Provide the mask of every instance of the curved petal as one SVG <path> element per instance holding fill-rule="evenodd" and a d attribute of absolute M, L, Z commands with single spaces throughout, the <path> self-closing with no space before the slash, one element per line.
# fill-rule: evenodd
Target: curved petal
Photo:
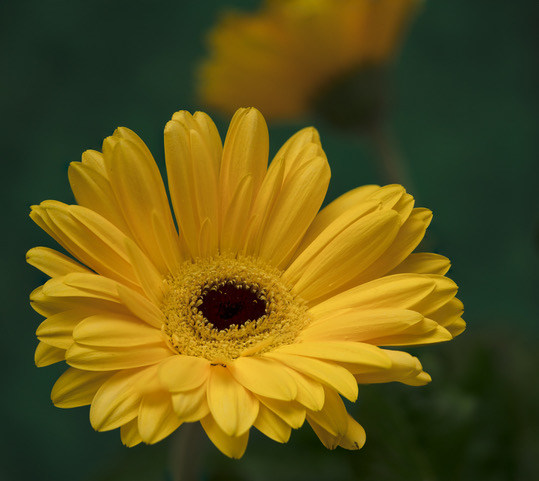
<path fill-rule="evenodd" d="M 414 208 L 406 220 L 402 225 L 392 243 L 380 257 L 366 269 L 359 274 L 352 282 L 357 285 L 382 276 L 386 274 L 392 269 L 399 265 L 414 250 L 424 237 L 426 230 L 432 219 L 432 211 L 422 208 Z"/>
<path fill-rule="evenodd" d="M 309 227 L 298 250 L 299 253 L 312 242 L 330 225 L 343 214 L 347 213 L 351 209 L 356 208 L 374 192 L 381 188 L 376 185 L 365 185 L 352 190 L 342 195 L 330 203 L 319 212 Z"/>
<path fill-rule="evenodd" d="M 262 403 L 260 403 L 259 412 L 254 424 L 254 427 L 271 439 L 272 439 L 280 443 L 285 443 L 289 440 L 292 427 L 280 417 Z"/>
<path fill-rule="evenodd" d="M 40 342 L 37 347 L 35 351 L 34 359 L 36 367 L 43 367 L 59 362 L 66 360 L 65 359 L 66 350 L 52 346 L 44 342 Z"/>
<path fill-rule="evenodd" d="M 236 381 L 227 368 L 220 365 L 213 365 L 211 369 L 207 387 L 207 398 L 209 407 L 212 415 L 216 422 L 227 435 L 236 437 L 244 434 L 253 424 L 256 418 L 258 411 L 258 400 L 239 383 Z"/>
<path fill-rule="evenodd" d="M 309 423 L 318 434 L 317 430 L 313 425 L 319 425 L 322 429 L 338 439 L 346 434 L 348 427 L 348 414 L 341 398 L 334 390 L 325 388 L 325 402 L 322 410 L 308 413 L 307 418 Z M 337 444 L 330 447 L 325 444 L 325 439 L 321 438 L 322 442 L 330 449 L 334 449 Z"/>
<path fill-rule="evenodd" d="M 91 346 L 102 347 L 131 347 L 158 344 L 164 341 L 163 333 L 159 330 L 152 327 L 132 317 L 127 316 L 109 315 L 95 315 L 89 316 L 76 325 L 73 331 L 73 338 L 77 343 Z"/>
<path fill-rule="evenodd" d="M 343 287 L 380 257 L 386 250 L 396 236 L 400 226 L 400 219 L 396 211 L 382 211 L 366 215 L 339 234 L 317 255 L 295 284 L 293 290 L 302 298 L 312 303 L 317 299 L 328 297 Z M 287 270 L 282 277 L 285 281 L 294 274 L 291 270 Z"/>
<path fill-rule="evenodd" d="M 340 310 L 354 308 L 364 310 L 384 308 L 395 308 L 408 309 L 429 295 L 435 289 L 435 280 L 429 276 L 413 274 L 396 274 L 371 281 L 340 293 L 310 308 L 309 312 L 315 321 L 325 316 L 330 315 Z"/>
<path fill-rule="evenodd" d="M 266 123 L 259 111 L 253 108 L 238 110 L 232 119 L 224 143 L 219 181 L 219 202 L 221 226 L 220 231 L 222 236 L 228 228 L 225 221 L 233 215 L 235 225 L 244 227 L 247 223 L 252 203 L 262 183 L 267 168 L 269 147 L 269 137 Z M 229 244 L 232 239 L 221 238 L 222 248 L 231 249 L 240 247 Z M 246 188 L 245 178 L 249 178 L 249 188 Z M 233 214 L 228 211 L 235 206 Z M 242 210 L 236 207 L 242 205 Z"/>
<path fill-rule="evenodd" d="M 128 447 L 133 447 L 141 443 L 142 439 L 138 430 L 138 420 L 139 419 L 135 418 L 121 426 L 121 439 L 123 444 Z"/>
<path fill-rule="evenodd" d="M 453 299 L 458 291 L 458 287 L 455 282 L 448 278 L 443 276 L 433 275 L 428 276 L 435 282 L 435 289 L 427 296 L 412 306 L 411 309 L 415 310 L 429 317 L 439 309 Z"/>
<path fill-rule="evenodd" d="M 364 428 L 348 414 L 348 428 L 346 434 L 340 440 L 338 445 L 345 449 L 352 450 L 358 450 L 362 448 L 365 443 L 366 439 L 366 434 Z"/>
<path fill-rule="evenodd" d="M 325 341 L 316 341 L 300 342 L 281 346 L 273 351 L 275 353 L 310 357 L 314 358 L 365 366 L 376 367 L 383 369 L 390 367 L 391 363 L 385 354 L 384 351 L 370 344 L 360 342 L 338 341 Z"/>
<path fill-rule="evenodd" d="M 432 320 L 437 322 L 451 333 L 454 338 L 465 330 L 466 325 L 465 321 L 461 318 L 463 311 L 463 304 L 458 298 L 452 298 L 444 305 L 439 308 L 434 312 L 430 313 L 429 316 Z"/>
<path fill-rule="evenodd" d="M 109 372 L 99 372 L 85 371 L 73 368 L 68 368 L 57 380 L 52 389 L 51 398 L 55 406 L 62 408 L 72 408 L 91 404 L 96 393 L 100 388 L 113 374 Z"/>
<path fill-rule="evenodd" d="M 95 430 L 102 431 L 107 431 L 117 428 L 138 416 L 140 403 L 142 398 L 142 394 L 141 385 L 151 377 L 153 370 L 138 369 L 134 370 L 121 371 L 115 374 L 104 383 L 97 392 L 92 402 L 90 410 L 90 421 Z"/>
<path fill-rule="evenodd" d="M 211 255 L 216 252 L 218 245 L 218 180 L 222 149 L 221 141 L 214 124 L 206 115 L 197 113 L 193 116 L 187 112 L 181 111 L 174 114 L 173 119 L 165 126 L 165 154 L 169 186 L 172 203 L 181 232 L 192 256 Z M 207 251 L 200 250 L 197 236 L 206 218 L 212 227 L 208 234 Z"/>
<path fill-rule="evenodd" d="M 202 385 L 189 391 L 175 392 L 172 393 L 172 401 L 174 410 L 179 419 L 183 422 L 195 422 L 200 420 L 211 414 L 207 400 L 207 388 L 206 384 L 202 384 Z"/>
<path fill-rule="evenodd" d="M 296 282 L 310 265 L 314 262 L 317 256 L 338 236 L 364 216 L 380 210 L 380 204 L 377 200 L 360 203 L 360 204 L 349 209 L 335 220 L 314 239 L 307 245 L 304 240 L 296 253 L 301 251 L 301 253 L 295 257 L 292 263 L 287 269 L 287 279 L 292 284 Z"/>
<path fill-rule="evenodd" d="M 288 401 L 293 400 L 297 394 L 297 387 L 295 381 L 288 373 L 286 368 L 279 363 L 260 357 L 239 357 L 232 362 L 227 366 L 230 372 L 237 381 L 250 391 L 261 396 Z"/>
<path fill-rule="evenodd" d="M 392 365 L 390 369 L 384 370 L 380 370 L 355 374 L 358 383 L 364 384 L 373 383 L 381 383 L 398 381 L 409 385 L 418 386 L 427 384 L 431 379 L 429 375 L 423 371 L 422 365 L 417 358 L 405 352 L 392 350 L 383 350 L 392 361 Z"/>
<path fill-rule="evenodd" d="M 82 162 L 71 162 L 68 170 L 68 174 L 70 185 L 76 200 L 79 205 L 86 207 L 97 213 L 112 223 L 127 236 L 133 236 L 131 230 L 127 224 L 119 205 L 109 180 L 104 161 L 103 154 L 97 151 L 87 150 L 82 155 Z"/>
<path fill-rule="evenodd" d="M 104 218 L 89 209 L 76 205 L 69 206 L 61 203 L 50 201 L 45 201 L 39 206 L 33 206 L 31 217 L 69 252 L 75 257 L 100 274 L 122 282 L 131 287 L 140 289 L 128 255 L 125 248 L 126 235 Z"/>
<path fill-rule="evenodd" d="M 219 425 L 210 414 L 201 420 L 201 425 L 210 439 L 217 448 L 226 455 L 232 458 L 238 459 L 242 457 L 246 449 L 248 441 L 249 434 L 248 430 L 240 436 L 231 436 L 221 429 Z"/>
<path fill-rule="evenodd" d="M 265 406 L 269 409 L 293 429 L 296 429 L 302 426 L 305 420 L 306 411 L 305 407 L 296 402 L 284 401 L 257 396 L 260 402 L 260 404 Z"/>
<path fill-rule="evenodd" d="M 70 366 L 92 371 L 106 371 L 135 368 L 153 365 L 158 363 L 175 354 L 163 343 L 140 346 L 134 350 L 132 347 L 125 348 L 117 347 L 91 347 L 77 344 L 73 344 L 66 352 L 66 361 Z"/>
<path fill-rule="evenodd" d="M 450 267 L 450 263 L 449 259 L 438 254 L 430 253 L 412 253 L 405 259 L 388 273 L 388 275 L 403 273 L 431 274 L 444 275 L 446 274 Z"/>
<path fill-rule="evenodd" d="M 26 255 L 26 259 L 29 264 L 35 267 L 50 277 L 62 276 L 73 272 L 90 273 L 91 271 L 87 268 L 79 263 L 60 253 L 52 249 L 44 247 L 36 247 L 29 250 Z"/>
<path fill-rule="evenodd" d="M 160 329 L 164 323 L 164 317 L 162 311 L 154 304 L 144 296 L 137 292 L 125 286 L 118 284 L 116 287 L 120 301 L 127 309 L 130 312 L 141 320 L 154 327 Z"/>
<path fill-rule="evenodd" d="M 178 241 L 163 181 L 158 168 L 151 154 L 141 139 L 133 132 L 125 128 L 120 128 L 115 131 L 114 136 L 106 138 L 103 144 L 104 161 L 109 179 L 124 218 L 132 233 L 136 242 L 161 273 L 166 274 L 174 270 L 181 260 Z M 155 215 L 160 221 L 154 224 L 150 221 Z"/>
<path fill-rule="evenodd" d="M 176 430 L 182 424 L 173 409 L 170 395 L 168 392 L 160 391 L 148 393 L 144 395 L 140 404 L 138 416 L 138 431 L 143 441 L 148 444 L 154 444 L 162 440 Z"/>
<path fill-rule="evenodd" d="M 187 391 L 200 387 L 207 379 L 210 373 L 210 362 L 205 359 L 193 356 L 177 355 L 161 363 L 159 367 L 159 378 L 163 385 L 167 387 L 172 393 Z"/>
<path fill-rule="evenodd" d="M 69 348 L 73 343 L 73 329 L 84 319 L 89 315 L 87 311 L 78 309 L 63 311 L 49 317 L 41 323 L 36 331 L 38 339 L 45 342 L 50 345 L 65 350 Z"/>
<path fill-rule="evenodd" d="M 317 156 L 292 169 L 285 177 L 280 192 L 274 203 L 273 210 L 268 218 L 263 231 L 262 241 L 260 247 L 259 255 L 277 267 L 283 267 L 290 259 L 320 207 L 326 194 L 330 176 L 330 170 L 325 156 Z"/>
<path fill-rule="evenodd" d="M 346 369 L 334 363 L 317 359 L 296 355 L 271 352 L 264 355 L 281 362 L 287 366 L 336 390 L 348 399 L 354 401 L 357 399 L 358 391 L 357 383 L 351 373 Z"/>
<path fill-rule="evenodd" d="M 346 434 L 334 435 L 319 424 L 309 416 L 307 419 L 312 428 L 320 440 L 327 449 L 335 449 L 338 445 L 349 450 L 357 450 L 362 448 L 366 440 L 366 436 L 365 431 L 362 426 L 358 423 L 347 413 L 347 423 Z"/>

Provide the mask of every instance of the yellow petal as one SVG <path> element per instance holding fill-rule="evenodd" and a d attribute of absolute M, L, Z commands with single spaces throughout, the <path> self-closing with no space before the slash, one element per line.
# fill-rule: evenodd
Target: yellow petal
<path fill-rule="evenodd" d="M 281 443 L 285 443 L 289 440 L 292 427 L 280 417 L 268 408 L 261 402 L 259 409 L 259 412 L 254 425 L 257 429 L 270 438 Z"/>
<path fill-rule="evenodd" d="M 377 201 L 368 201 L 352 207 L 336 219 L 314 239 L 308 245 L 304 239 L 298 250 L 302 252 L 297 256 L 288 268 L 286 276 L 290 283 L 295 283 L 312 263 L 316 262 L 316 258 L 327 246 L 332 241 L 344 231 L 350 227 L 361 218 L 380 209 L 380 203 Z"/>
<path fill-rule="evenodd" d="M 165 154 L 170 193 L 172 202 L 178 223 L 192 256 L 212 255 L 217 247 L 218 235 L 218 178 L 222 147 L 221 142 L 213 122 L 203 114 L 196 113 L 194 117 L 184 111 L 174 114 L 173 119 L 165 126 Z M 209 250 L 206 254 L 198 249 L 196 237 L 205 219 L 209 219 L 212 230 L 208 234 Z"/>
<path fill-rule="evenodd" d="M 220 230 L 220 249 L 225 252 L 229 251 L 233 252 L 238 251 L 244 242 L 244 232 L 247 224 L 246 217 L 246 199 L 251 199 L 253 192 L 253 179 L 251 175 L 247 175 L 239 181 L 234 194 L 229 201 L 227 210 L 223 212 L 222 228 Z"/>
<path fill-rule="evenodd" d="M 173 393 L 177 392 L 188 391 L 200 387 L 206 380 L 210 373 L 210 363 L 205 359 L 193 356 L 177 355 L 161 363 L 159 367 L 159 380 Z"/>
<path fill-rule="evenodd" d="M 140 404 L 138 419 L 138 430 L 143 441 L 148 444 L 153 444 L 158 442 L 168 436 L 180 426 L 181 422 L 178 418 L 173 409 L 170 394 L 167 392 L 153 392 L 144 395 Z"/>
<path fill-rule="evenodd" d="M 137 282 L 124 246 L 126 236 L 112 224 L 104 218 L 92 211 L 84 207 L 75 205 L 71 206 L 51 201 L 45 201 L 39 206 L 34 206 L 31 216 L 35 220 L 39 218 L 46 223 L 46 231 L 58 241 L 68 252 L 98 273 L 124 283 L 130 286 L 137 287 Z"/>
<path fill-rule="evenodd" d="M 289 401 L 295 398 L 297 394 L 297 387 L 295 381 L 288 373 L 286 368 L 280 364 L 272 360 L 259 357 L 239 357 L 227 366 L 234 378 L 247 389 L 256 394 L 271 398 Z"/>
<path fill-rule="evenodd" d="M 312 427 L 314 422 L 332 435 L 338 437 L 344 436 L 346 434 L 348 426 L 348 414 L 342 400 L 338 394 L 332 390 L 326 388 L 325 393 L 325 401 L 323 409 L 315 412 L 309 412 L 307 418 Z M 333 450 L 336 446 L 325 446 Z"/>
<path fill-rule="evenodd" d="M 407 328 L 401 332 L 392 333 L 388 333 L 384 336 L 370 339 L 369 342 L 378 346 L 393 346 L 416 345 L 422 345 L 448 341 L 454 337 L 442 326 L 428 318 L 423 318 L 421 321 Z"/>
<path fill-rule="evenodd" d="M 455 282 L 445 276 L 432 275 L 429 277 L 435 282 L 435 287 L 432 293 L 411 307 L 412 309 L 422 313 L 424 315 L 430 317 L 430 314 L 435 312 L 452 299 L 456 294 L 458 290 L 458 287 Z"/>
<path fill-rule="evenodd" d="M 138 430 L 138 420 L 139 419 L 135 418 L 121 426 L 121 439 L 123 444 L 128 447 L 132 447 L 137 445 L 141 443 L 142 439 Z"/>
<path fill-rule="evenodd" d="M 117 283 L 108 278 L 94 274 L 77 273 L 73 273 L 62 277 L 52 278 L 43 285 L 42 293 L 47 296 L 54 297 L 71 297 L 99 299 L 114 302 L 120 301 L 116 291 Z"/>
<path fill-rule="evenodd" d="M 320 410 L 323 406 L 324 402 L 324 387 L 319 381 L 304 375 L 297 371 L 289 368 L 287 368 L 287 372 L 294 378 L 297 388 L 297 394 L 295 400 L 307 408 L 314 411 Z"/>
<path fill-rule="evenodd" d="M 91 272 L 87 268 L 66 256 L 52 249 L 44 247 L 36 247 L 29 250 L 26 255 L 26 259 L 29 264 L 35 267 L 51 277 L 62 276 L 74 272 Z"/>
<path fill-rule="evenodd" d="M 399 333 L 410 327 L 422 322 L 425 318 L 420 314 L 414 311 L 402 309 L 387 309 L 360 310 L 356 309 L 346 309 L 338 310 L 312 323 L 301 332 L 300 339 L 311 342 L 318 341 L 322 343 L 327 340 L 338 341 L 345 341 L 368 342 L 372 344 L 371 340 L 388 335 Z M 430 325 L 424 332 L 435 327 Z"/>
<path fill-rule="evenodd" d="M 130 312 L 149 325 L 160 329 L 164 322 L 164 317 L 162 311 L 154 304 L 145 297 L 137 292 L 122 285 L 118 284 L 116 287 L 118 294 L 120 300 Z"/>
<path fill-rule="evenodd" d="M 359 284 L 380 277 L 384 275 L 397 266 L 413 251 L 424 237 L 426 230 L 432 219 L 432 211 L 422 208 L 415 208 L 401 227 L 398 232 L 392 243 L 376 262 L 372 264 L 354 279 L 354 283 Z"/>
<path fill-rule="evenodd" d="M 272 213 L 266 224 L 260 248 L 260 256 L 279 267 L 283 267 L 293 255 L 308 227 L 314 218 L 322 203 L 329 183 L 330 171 L 326 158 L 319 156 L 311 159 L 289 173 L 283 181 L 283 185 L 274 205 Z"/>
<path fill-rule="evenodd" d="M 442 275 L 446 274 L 450 267 L 450 263 L 449 259 L 438 254 L 430 253 L 412 253 L 398 265 L 389 272 L 388 275 L 392 274 L 403 273 L 432 274 Z"/>
<path fill-rule="evenodd" d="M 184 391 L 176 393 L 172 392 L 172 401 L 174 410 L 178 418 L 183 422 L 195 422 L 200 420 L 207 416 L 210 412 L 207 400 L 207 395 L 206 384 L 202 385 L 189 391 Z"/>
<path fill-rule="evenodd" d="M 270 165 L 253 204 L 252 212 L 246 227 L 245 233 L 244 246 L 242 252 L 248 255 L 258 255 L 262 243 L 264 238 L 264 228 L 272 214 L 274 204 L 280 192 L 283 180 L 286 165 L 283 159 L 276 161 L 275 159 Z"/>
<path fill-rule="evenodd" d="M 146 296 L 156 305 L 160 305 L 164 294 L 165 285 L 163 281 L 163 277 L 151 262 L 142 252 L 135 243 L 128 238 L 125 238 L 125 248 L 137 280 L 137 282 L 142 288 Z"/>
<path fill-rule="evenodd" d="M 73 342 L 73 328 L 89 314 L 83 310 L 76 310 L 63 311 L 49 317 L 40 324 L 36 332 L 38 339 L 45 342 L 50 345 L 64 350 L 69 348 Z"/>
<path fill-rule="evenodd" d="M 239 436 L 230 436 L 222 430 L 218 424 L 210 414 L 201 420 L 201 424 L 206 433 L 215 446 L 224 454 L 229 457 L 237 459 L 242 457 L 246 449 L 249 436 L 249 430 Z"/>
<path fill-rule="evenodd" d="M 348 363 L 381 368 L 382 369 L 390 367 L 391 363 L 383 351 L 375 346 L 360 342 L 336 341 L 311 341 L 285 345 L 280 347 L 273 351 L 274 353 L 291 355 L 304 356 L 338 362 Z"/>
<path fill-rule="evenodd" d="M 156 364 L 175 354 L 163 343 L 140 346 L 136 348 L 130 347 L 126 348 L 116 347 L 91 347 L 77 344 L 73 344 L 66 353 L 66 361 L 71 366 L 86 370 L 97 371 L 108 371 L 112 370 L 136 368 Z"/>
<path fill-rule="evenodd" d="M 357 398 L 358 392 L 357 383 L 351 373 L 343 367 L 330 362 L 302 356 L 272 352 L 268 352 L 265 356 L 279 361 L 287 366 L 304 374 L 336 390 L 348 399 L 354 402 Z"/>
<path fill-rule="evenodd" d="M 134 235 L 134 239 L 161 273 L 169 272 L 169 266 L 177 265 L 180 260 L 178 245 L 175 241 L 177 236 L 174 226 L 164 185 L 158 168 L 148 149 L 139 137 L 127 128 L 118 128 L 113 137 L 105 140 L 103 147 L 107 169 L 111 184 L 125 219 Z M 147 222 L 156 214 L 160 221 L 157 225 Z M 158 226 L 163 227 L 159 232 L 153 229 Z M 175 250 L 166 248 L 170 246 L 176 246 Z"/>
<path fill-rule="evenodd" d="M 131 236 L 132 232 L 126 222 L 117 200 L 106 171 L 103 156 L 100 152 L 92 151 L 85 151 L 82 156 L 82 162 L 72 162 L 69 167 L 68 173 L 70 185 L 76 200 L 79 205 L 86 207 L 97 213 L 112 223 L 126 235 Z"/>
<path fill-rule="evenodd" d="M 258 110 L 251 108 L 238 110 L 232 119 L 224 144 L 219 182 L 219 190 L 221 217 L 224 221 L 233 198 L 237 195 L 237 190 L 247 175 L 252 179 L 252 188 L 244 192 L 240 204 L 244 206 L 244 213 L 237 221 L 238 225 L 246 225 L 253 197 L 257 193 L 266 172 L 268 160 L 269 144 L 268 130 L 264 119 Z"/>
<path fill-rule="evenodd" d="M 383 350 L 392 361 L 392 365 L 390 369 L 384 370 L 379 370 L 355 374 L 357 380 L 360 384 L 390 382 L 396 381 L 412 385 L 423 385 L 430 382 L 430 376 L 423 372 L 421 364 L 417 358 L 405 352 L 393 350 Z"/>
<path fill-rule="evenodd" d="M 34 357 L 35 363 L 37 367 L 44 367 L 65 360 L 65 355 L 66 351 L 62 349 L 52 346 L 44 342 L 40 342 L 37 347 L 35 353 Z"/>
<path fill-rule="evenodd" d="M 240 436 L 246 432 L 253 424 L 256 418 L 258 411 L 258 400 L 240 384 L 236 381 L 227 368 L 219 365 L 211 366 L 210 376 L 208 380 L 207 391 L 207 398 L 211 413 L 216 422 L 225 433 L 230 436 Z"/>
<path fill-rule="evenodd" d="M 347 415 L 348 424 L 345 435 L 333 435 L 309 417 L 308 418 L 309 423 L 321 441 L 327 449 L 334 449 L 338 446 L 351 450 L 357 450 L 364 446 L 366 438 L 365 431 L 362 426 L 358 423 L 348 414 Z"/>
<path fill-rule="evenodd" d="M 366 434 L 364 428 L 348 414 L 348 428 L 345 436 L 342 437 L 339 442 L 339 446 L 349 450 L 358 450 L 362 448 L 365 443 L 366 439 Z"/>
<path fill-rule="evenodd" d="M 312 307 L 309 311 L 310 315 L 316 320 L 324 316 L 330 315 L 340 310 L 350 308 L 357 308 L 364 310 L 383 308 L 395 308 L 408 309 L 423 299 L 434 290 L 435 282 L 431 277 L 417 274 L 396 274 L 371 281 L 340 293 Z"/>
<path fill-rule="evenodd" d="M 365 185 L 352 190 L 342 195 L 322 209 L 317 215 L 309 227 L 301 244 L 298 250 L 301 251 L 312 242 L 331 224 L 339 217 L 359 205 L 372 193 L 378 190 L 380 187 L 376 185 Z"/>
<path fill-rule="evenodd" d="M 305 407 L 296 402 L 286 401 L 282 401 L 274 399 L 257 396 L 260 401 L 260 404 L 265 406 L 292 428 L 296 429 L 302 426 L 305 420 L 306 412 Z"/>
<path fill-rule="evenodd" d="M 463 311 L 463 304 L 458 298 L 452 298 L 445 304 L 437 309 L 436 311 L 429 314 L 430 318 L 438 323 L 450 332 L 453 337 L 455 337 L 464 331 L 466 325 L 465 321 L 461 318 Z"/>
<path fill-rule="evenodd" d="M 102 314 L 90 316 L 85 319 L 77 325 L 73 331 L 73 338 L 77 343 L 91 346 L 106 347 L 130 347 L 157 344 L 163 342 L 164 338 L 161 330 L 156 329 L 138 320 L 134 317 Z"/>
<path fill-rule="evenodd" d="M 68 368 L 58 379 L 53 387 L 51 395 L 52 401 L 55 406 L 62 408 L 72 408 L 91 404 L 96 393 L 106 380 L 110 378 L 113 373 L 105 372 L 98 372 L 84 371 L 73 368 Z"/>
<path fill-rule="evenodd" d="M 294 291 L 304 299 L 313 302 L 316 298 L 328 297 L 377 260 L 386 250 L 397 234 L 400 224 L 399 215 L 393 211 L 374 212 L 361 218 L 356 222 L 337 236 L 321 251 L 294 286 Z M 292 272 L 286 271 L 283 277 L 285 281 Z"/>
<path fill-rule="evenodd" d="M 138 383 L 148 378 L 148 372 L 142 368 L 137 370 L 121 371 L 115 374 L 104 383 L 102 385 L 97 392 L 92 402 L 90 410 L 90 421 L 94 429 L 101 431 L 108 431 L 119 427 L 135 418 L 139 413 L 139 408 L 142 396 L 142 392 Z"/>
<path fill-rule="evenodd" d="M 402 309 L 376 309 L 370 310 L 342 309 L 313 322 L 301 332 L 299 339 L 310 342 L 317 341 L 321 342 L 332 340 L 364 342 L 375 345 L 392 345 L 425 344 L 446 341 L 452 338 L 448 331 L 436 322 L 415 311 Z"/>

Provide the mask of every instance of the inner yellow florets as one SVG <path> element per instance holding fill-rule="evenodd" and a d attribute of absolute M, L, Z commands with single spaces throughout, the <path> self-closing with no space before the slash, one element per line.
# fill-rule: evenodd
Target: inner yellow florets
<path fill-rule="evenodd" d="M 172 347 L 180 354 L 202 357 L 216 363 L 225 363 L 238 357 L 269 351 L 281 345 L 292 343 L 298 334 L 309 322 L 307 308 L 302 300 L 292 294 L 290 287 L 283 283 L 280 271 L 267 265 L 258 259 L 243 256 L 221 255 L 215 257 L 200 259 L 182 264 L 178 274 L 168 279 L 169 288 L 161 307 L 165 317 L 164 330 Z"/>

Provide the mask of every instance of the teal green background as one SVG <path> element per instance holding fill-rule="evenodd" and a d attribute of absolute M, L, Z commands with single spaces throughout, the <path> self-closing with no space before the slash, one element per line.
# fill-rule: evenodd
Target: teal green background
<path fill-rule="evenodd" d="M 416 350 L 435 381 L 423 389 L 395 385 L 363 387 L 355 414 L 367 429 L 368 443 L 361 452 L 324 451 L 308 427 L 293 433 L 291 443 L 281 446 L 255 435 L 242 462 L 228 461 L 211 446 L 205 448 L 200 479 L 264 479 L 489 480 L 532 479 L 539 474 L 537 463 L 539 421 L 537 385 L 539 316 L 539 175 L 539 65 L 537 55 L 539 9 L 534 1 L 456 0 L 449 2 L 428 1 L 412 27 L 394 69 L 392 122 L 397 142 L 408 164 L 418 205 L 432 209 L 435 217 L 428 234 L 429 248 L 452 259 L 451 276 L 459 285 L 469 327 L 463 336 L 450 344 Z M 102 140 L 121 124 L 135 130 L 147 143 L 157 159 L 163 160 L 162 129 L 174 111 L 202 109 L 193 93 L 194 67 L 205 51 L 204 36 L 225 5 L 254 9 L 259 1 L 124 1 L 10 0 L 0 5 L 0 83 L 2 198 L 7 214 L 2 231 L 2 330 L 0 355 L 3 377 L 1 401 L 0 480 L 164 480 L 170 442 L 128 450 L 121 445 L 119 433 L 94 433 L 88 421 L 88 409 L 60 410 L 49 399 L 50 388 L 63 369 L 59 365 L 37 370 L 32 363 L 40 317 L 29 308 L 28 293 L 46 278 L 25 264 L 24 255 L 31 246 L 55 244 L 28 219 L 29 206 L 50 198 L 72 203 L 66 167 L 86 149 L 100 149 Z M 333 171 L 328 200 L 358 185 L 381 182 L 372 163 L 374 156 L 366 142 L 317 123 Z M 270 126 L 272 152 L 304 123 Z M 223 136 L 228 119 L 216 116 Z"/>

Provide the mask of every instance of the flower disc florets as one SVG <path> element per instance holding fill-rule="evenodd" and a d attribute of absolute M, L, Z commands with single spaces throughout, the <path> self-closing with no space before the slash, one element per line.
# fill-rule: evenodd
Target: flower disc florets
<path fill-rule="evenodd" d="M 221 255 L 215 257 L 200 259 L 182 264 L 178 274 L 168 279 L 169 289 L 161 308 L 165 318 L 164 330 L 172 347 L 180 354 L 202 357 L 216 363 L 225 363 L 241 356 L 269 351 L 278 346 L 292 343 L 298 334 L 309 322 L 306 306 L 302 300 L 292 294 L 291 289 L 281 279 L 281 272 L 265 264 L 259 259 L 243 256 Z"/>

